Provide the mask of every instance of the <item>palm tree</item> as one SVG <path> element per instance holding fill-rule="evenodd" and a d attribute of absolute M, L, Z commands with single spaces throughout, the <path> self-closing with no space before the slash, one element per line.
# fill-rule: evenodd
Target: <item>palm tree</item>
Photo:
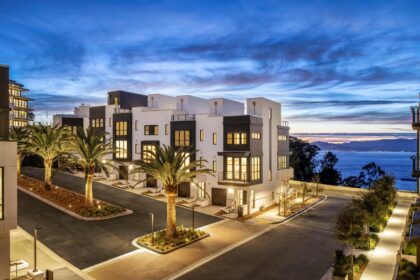
<path fill-rule="evenodd" d="M 29 131 L 27 127 L 11 127 L 9 133 L 10 139 L 16 141 L 17 141 L 17 154 L 16 158 L 17 162 L 16 168 L 17 166 L 17 176 L 20 177 L 21 175 L 21 163 L 23 159 L 24 155 L 24 154 L 28 152 L 28 142 L 30 138 L 29 135 Z"/>
<path fill-rule="evenodd" d="M 69 131 L 64 127 L 60 127 L 57 125 L 53 126 L 39 123 L 39 124 L 30 127 L 30 131 L 31 137 L 28 147 L 28 151 L 33 154 L 40 156 L 43 160 L 45 171 L 44 179 L 45 185 L 44 185 L 46 190 L 50 190 L 52 184 L 51 180 L 52 170 L 52 166 L 53 162 L 59 155 L 64 153 L 68 151 L 68 146 L 70 138 Z"/>
<path fill-rule="evenodd" d="M 99 131 L 95 129 L 86 129 L 86 131 L 82 129 L 78 129 L 70 144 L 70 150 L 78 155 L 73 155 L 69 157 L 71 165 L 80 167 L 84 170 L 85 178 L 85 204 L 90 207 L 93 206 L 93 190 L 92 186 L 95 170 L 99 170 L 104 172 L 109 177 L 109 167 L 114 168 L 114 165 L 109 161 L 105 161 L 104 158 L 108 155 L 114 152 L 110 144 L 110 141 L 105 139 L 106 133 L 103 131 Z"/>
<path fill-rule="evenodd" d="M 205 160 L 195 161 L 190 161 L 191 156 L 197 152 L 187 147 L 179 147 L 175 148 L 171 146 L 163 146 L 163 147 L 157 146 L 155 152 L 150 150 L 145 151 L 143 159 L 135 162 L 137 166 L 133 171 L 133 173 L 141 172 L 146 174 L 162 183 L 167 197 L 167 219 L 166 238 L 172 238 L 176 233 L 176 203 L 175 199 L 177 195 L 177 189 L 179 184 L 186 182 L 192 182 L 195 177 L 200 174 L 211 174 L 211 169 L 203 169 Z"/>

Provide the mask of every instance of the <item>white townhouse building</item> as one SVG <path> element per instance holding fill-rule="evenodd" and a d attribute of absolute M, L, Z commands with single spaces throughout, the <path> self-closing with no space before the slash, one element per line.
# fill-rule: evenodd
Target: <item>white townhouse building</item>
<path fill-rule="evenodd" d="M 289 126 L 281 119 L 281 104 L 262 97 L 246 99 L 246 104 L 239 102 L 223 98 L 205 99 L 189 95 L 183 95 L 175 97 L 159 94 L 142 95 L 123 91 L 113 91 L 108 93 L 108 104 L 103 106 L 89 107 L 89 122 L 85 121 L 86 115 L 77 114 L 64 117 L 54 117 L 54 122 L 72 127 L 90 127 L 107 131 L 118 151 L 109 156 L 109 160 L 114 160 L 119 167 L 119 173 L 114 175 L 124 180 L 134 166 L 133 161 L 141 159 L 144 155 L 144 151 L 152 150 L 159 145 L 190 146 L 198 151 L 191 160 L 206 160 L 207 168 L 213 170 L 212 175 L 198 175 L 194 182 L 181 184 L 178 189 L 178 197 L 196 197 L 206 204 L 233 207 L 242 206 L 244 214 L 255 212 L 276 202 L 281 186 L 289 183 L 289 179 L 293 177 L 293 169 L 289 167 Z M 130 174 L 129 179 L 135 180 L 144 179 L 146 174 Z M 160 183 L 147 180 L 146 187 L 159 187 Z"/>

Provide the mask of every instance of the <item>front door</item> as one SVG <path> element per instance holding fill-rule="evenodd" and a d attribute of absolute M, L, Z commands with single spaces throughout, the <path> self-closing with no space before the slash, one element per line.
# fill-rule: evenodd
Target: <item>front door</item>
<path fill-rule="evenodd" d="M 212 188 L 212 205 L 225 206 L 226 206 L 227 192 L 227 190 L 226 189 L 218 188 Z"/>
<path fill-rule="evenodd" d="M 178 196 L 181 197 L 190 197 L 190 184 L 189 182 L 185 182 L 178 185 Z"/>
<path fill-rule="evenodd" d="M 119 165 L 119 179 L 122 180 L 128 180 L 128 166 L 121 165 L 120 167 Z"/>

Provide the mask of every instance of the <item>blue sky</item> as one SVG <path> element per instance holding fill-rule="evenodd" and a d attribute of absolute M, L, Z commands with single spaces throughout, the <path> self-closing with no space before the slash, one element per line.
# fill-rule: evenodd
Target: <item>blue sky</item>
<path fill-rule="evenodd" d="M 293 133 L 381 132 L 411 132 L 409 106 L 417 102 L 420 89 L 420 30 L 419 25 L 420 1 L 265 1 L 261 0 L 227 1 L 39 1 L 3 0 L 0 12 L 0 63 L 11 65 L 11 76 L 31 89 L 38 120 L 44 118 L 46 110 L 51 114 L 71 111 L 79 103 L 104 104 L 107 91 L 121 89 L 140 93 L 189 94 L 205 97 L 221 96 L 238 100 L 261 95 L 283 103 L 283 118 L 290 121 Z"/>

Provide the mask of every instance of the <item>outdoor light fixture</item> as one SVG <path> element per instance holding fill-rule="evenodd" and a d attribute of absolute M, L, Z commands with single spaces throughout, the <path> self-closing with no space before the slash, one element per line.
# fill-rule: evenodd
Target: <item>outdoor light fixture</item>
<path fill-rule="evenodd" d="M 133 169 L 133 165 L 131 163 L 129 166 L 130 171 L 131 170 Z"/>
<path fill-rule="evenodd" d="M 234 192 L 232 188 L 229 188 L 228 191 L 229 194 L 233 194 L 233 192 Z"/>

